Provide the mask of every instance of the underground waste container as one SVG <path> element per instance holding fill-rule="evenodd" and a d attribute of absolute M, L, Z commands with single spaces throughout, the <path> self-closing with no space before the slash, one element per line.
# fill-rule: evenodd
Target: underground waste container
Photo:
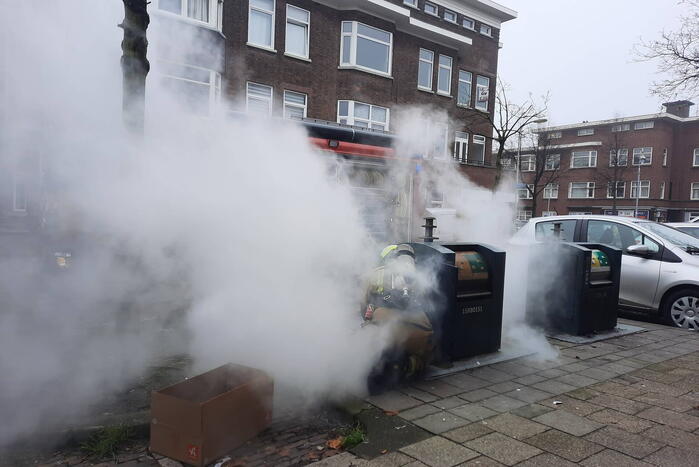
<path fill-rule="evenodd" d="M 536 245 L 530 250 L 529 269 L 532 273 L 529 277 L 527 292 L 527 307 L 526 316 L 529 323 L 553 333 L 564 333 L 578 336 L 582 336 L 613 329 L 617 326 L 621 260 L 621 250 L 604 244 L 555 242 Z"/>
<path fill-rule="evenodd" d="M 434 326 L 437 354 L 436 361 L 449 361 L 494 352 L 500 349 L 501 337 L 504 278 L 505 268 L 505 252 L 484 244 L 468 243 L 411 243 L 416 255 L 416 265 L 418 270 L 429 271 L 428 277 L 435 278 L 427 302 L 427 312 Z"/>

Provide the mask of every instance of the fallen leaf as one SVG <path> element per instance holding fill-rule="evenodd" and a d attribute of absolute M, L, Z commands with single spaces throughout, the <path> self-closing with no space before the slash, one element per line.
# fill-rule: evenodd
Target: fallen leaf
<path fill-rule="evenodd" d="M 337 437 L 339 438 L 332 439 L 326 442 L 327 446 L 331 449 L 338 450 L 342 447 L 343 442 L 343 438 L 341 437 Z"/>
<path fill-rule="evenodd" d="M 389 416 L 394 416 L 398 415 L 399 412 L 395 411 L 388 410 L 384 410 L 384 414 L 388 415 Z"/>
<path fill-rule="evenodd" d="M 388 451 L 389 450 L 385 449 L 381 451 L 381 454 L 386 454 Z"/>
<path fill-rule="evenodd" d="M 278 455 L 282 457 L 288 457 L 290 454 L 290 450 L 287 448 L 282 448 L 282 449 L 278 451 Z"/>

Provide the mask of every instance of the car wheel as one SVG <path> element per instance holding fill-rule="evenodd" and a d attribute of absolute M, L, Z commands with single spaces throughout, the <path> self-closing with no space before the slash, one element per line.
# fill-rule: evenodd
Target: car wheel
<path fill-rule="evenodd" d="M 663 314 L 667 323 L 677 327 L 695 331 L 699 330 L 699 290 L 688 288 L 675 291 L 668 295 L 664 301 L 663 310 Z"/>

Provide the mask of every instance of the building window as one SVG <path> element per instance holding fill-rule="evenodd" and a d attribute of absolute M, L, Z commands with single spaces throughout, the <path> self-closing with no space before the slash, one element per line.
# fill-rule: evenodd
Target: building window
<path fill-rule="evenodd" d="M 526 187 L 522 187 L 517 189 L 517 193 L 518 199 L 533 199 L 532 194 L 533 188 L 533 184 L 527 184 Z"/>
<path fill-rule="evenodd" d="M 668 152 L 668 148 L 664 148 L 663 155 L 663 159 L 662 164 L 664 167 L 667 166 Z"/>
<path fill-rule="evenodd" d="M 664 199 L 665 197 L 665 181 L 661 182 L 660 199 Z"/>
<path fill-rule="evenodd" d="M 693 166 L 695 167 L 699 167 L 699 148 L 695 148 L 693 154 Z"/>
<path fill-rule="evenodd" d="M 424 11 L 428 14 L 434 15 L 435 16 L 439 16 L 438 13 L 438 9 L 437 5 L 429 2 L 425 2 L 424 7 Z"/>
<path fill-rule="evenodd" d="M 522 222 L 526 222 L 532 218 L 532 210 L 520 209 L 517 214 L 517 220 Z"/>
<path fill-rule="evenodd" d="M 648 121 L 646 122 L 638 122 L 634 124 L 634 130 L 637 130 L 650 129 L 654 128 L 654 122 L 652 121 Z"/>
<path fill-rule="evenodd" d="M 614 132 L 618 132 L 629 131 L 630 129 L 630 124 L 626 123 L 627 124 L 620 124 L 612 126 L 611 131 Z"/>
<path fill-rule="evenodd" d="M 573 151 L 571 158 L 571 168 L 583 168 L 596 167 L 597 163 L 597 151 Z"/>
<path fill-rule="evenodd" d="M 609 182 L 607 188 L 607 198 L 615 198 L 617 199 L 624 198 L 625 194 L 625 182 L 621 181 L 614 182 Z"/>
<path fill-rule="evenodd" d="M 341 57 L 341 65 L 355 67 L 388 75 L 391 73 L 392 46 L 392 33 L 357 22 L 343 21 L 342 26 Z"/>
<path fill-rule="evenodd" d="M 166 12 L 178 15 L 191 20 L 205 24 L 211 27 L 218 27 L 220 14 L 216 0 L 157 0 L 157 9 Z"/>
<path fill-rule="evenodd" d="M 13 181 L 13 206 L 12 210 L 15 212 L 26 212 L 27 208 L 27 195 L 26 184 L 16 175 Z"/>
<path fill-rule="evenodd" d="M 451 91 L 452 63 L 453 59 L 451 57 L 443 55 L 439 55 L 438 81 L 437 92 L 444 95 L 450 95 Z"/>
<path fill-rule="evenodd" d="M 544 188 L 543 195 L 543 199 L 558 199 L 559 185 L 558 183 L 552 184 L 554 183 L 548 183 Z"/>
<path fill-rule="evenodd" d="M 488 111 L 489 90 L 490 84 L 490 79 L 481 75 L 477 76 L 476 97 L 476 102 L 475 107 L 480 110 L 484 111 Z"/>
<path fill-rule="evenodd" d="M 462 23 L 463 27 L 470 30 L 475 30 L 475 21 L 469 18 L 463 18 Z"/>
<path fill-rule="evenodd" d="M 553 154 L 551 155 L 547 155 L 546 157 L 545 170 L 556 170 L 560 168 L 560 154 Z"/>
<path fill-rule="evenodd" d="M 548 138 L 551 139 L 558 139 L 562 138 L 562 132 L 560 131 L 555 131 L 557 132 L 552 132 L 548 134 Z"/>
<path fill-rule="evenodd" d="M 473 144 L 474 148 L 472 160 L 483 164 L 485 160 L 485 153 L 486 137 L 479 135 L 473 135 Z"/>
<path fill-rule="evenodd" d="M 292 5 L 287 5 L 286 33 L 285 44 L 285 52 L 293 56 L 309 59 L 309 40 L 310 18 L 310 12 Z"/>
<path fill-rule="evenodd" d="M 569 188 L 569 199 L 590 199 L 594 198 L 595 182 L 571 182 Z"/>
<path fill-rule="evenodd" d="M 307 117 L 307 94 L 284 90 L 284 118 L 302 119 Z"/>
<path fill-rule="evenodd" d="M 691 184 L 691 191 L 690 196 L 691 200 L 699 200 L 699 183 L 695 183 L 697 182 Z"/>
<path fill-rule="evenodd" d="M 632 164 L 637 166 L 640 165 L 651 165 L 652 161 L 652 147 L 645 147 L 641 148 L 633 148 L 633 160 Z"/>
<path fill-rule="evenodd" d="M 480 29 L 480 33 L 489 37 L 492 37 L 492 27 L 488 25 L 484 24 L 481 24 Z"/>
<path fill-rule="evenodd" d="M 461 163 L 468 163 L 468 151 L 469 135 L 468 133 L 456 131 L 455 133 L 454 152 L 453 156 L 455 160 Z"/>
<path fill-rule="evenodd" d="M 542 213 L 542 217 L 548 217 L 557 216 L 557 212 L 555 211 L 543 211 Z"/>
<path fill-rule="evenodd" d="M 585 136 L 594 135 L 594 129 L 592 128 L 587 128 L 583 129 L 579 129 L 577 132 L 577 136 Z"/>
<path fill-rule="evenodd" d="M 434 52 L 421 48 L 419 52 L 418 89 L 432 90 L 433 69 L 434 59 Z"/>
<path fill-rule="evenodd" d="M 627 166 L 628 160 L 628 149 L 619 149 L 618 151 L 614 150 L 610 150 L 610 156 L 609 167 L 618 167 Z"/>
<path fill-rule="evenodd" d="M 457 15 L 455 12 L 448 10 L 444 9 L 444 19 L 449 22 L 453 23 L 457 23 Z"/>
<path fill-rule="evenodd" d="M 631 181 L 631 191 L 630 196 L 633 200 L 638 197 L 641 198 L 649 198 L 650 192 L 650 180 L 641 180 L 640 183 L 640 196 L 637 196 L 637 193 L 639 182 L 635 181 Z"/>
<path fill-rule="evenodd" d="M 221 85 L 221 75 L 215 71 L 199 67 L 162 61 L 156 61 L 154 71 L 160 76 L 162 86 L 171 98 L 192 114 L 203 116 L 210 115 L 220 99 Z"/>
<path fill-rule="evenodd" d="M 418 0 L 404 0 L 403 3 L 408 6 L 415 8 L 418 8 Z"/>
<path fill-rule="evenodd" d="M 472 77 L 472 73 L 466 71 L 460 70 L 459 73 L 458 94 L 457 99 L 457 104 L 466 107 L 470 107 L 471 103 Z"/>
<path fill-rule="evenodd" d="M 389 127 L 389 109 L 384 107 L 358 102 L 346 100 L 340 100 L 338 103 L 338 123 L 357 126 L 361 127 L 388 131 Z"/>
<path fill-rule="evenodd" d="M 274 35 L 275 13 L 275 0 L 249 0 L 249 7 L 248 38 L 248 43 L 254 45 L 264 47 L 270 49 L 274 49 Z"/>
<path fill-rule="evenodd" d="M 433 137 L 432 141 L 433 145 L 430 151 L 430 156 L 435 159 L 445 159 L 448 157 L 449 139 L 448 141 L 449 131 L 448 123 L 431 123 L 430 130 L 427 132 Z"/>
<path fill-rule="evenodd" d="M 273 88 L 270 86 L 251 82 L 247 82 L 246 103 L 246 110 L 251 113 L 265 115 L 271 115 L 272 109 L 272 100 Z"/>
<path fill-rule="evenodd" d="M 525 172 L 532 172 L 535 170 L 536 162 L 534 155 L 521 155 L 520 158 L 520 171 Z"/>

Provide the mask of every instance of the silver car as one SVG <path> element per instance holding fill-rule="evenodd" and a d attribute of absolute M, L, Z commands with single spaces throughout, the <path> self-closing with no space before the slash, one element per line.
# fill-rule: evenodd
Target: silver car
<path fill-rule="evenodd" d="M 699 239 L 663 224 L 632 218 L 596 215 L 569 215 L 530 219 L 513 238 L 514 244 L 526 241 L 544 241 L 553 239 L 555 234 L 561 241 L 603 243 L 623 249 L 619 303 L 622 308 L 649 314 L 658 314 L 670 324 L 692 330 L 699 330 Z M 561 233 L 554 234 L 554 224 L 560 224 Z"/>
<path fill-rule="evenodd" d="M 665 224 L 683 232 L 693 236 L 699 239 L 699 223 L 695 222 L 688 222 L 684 223 L 667 223 Z"/>

